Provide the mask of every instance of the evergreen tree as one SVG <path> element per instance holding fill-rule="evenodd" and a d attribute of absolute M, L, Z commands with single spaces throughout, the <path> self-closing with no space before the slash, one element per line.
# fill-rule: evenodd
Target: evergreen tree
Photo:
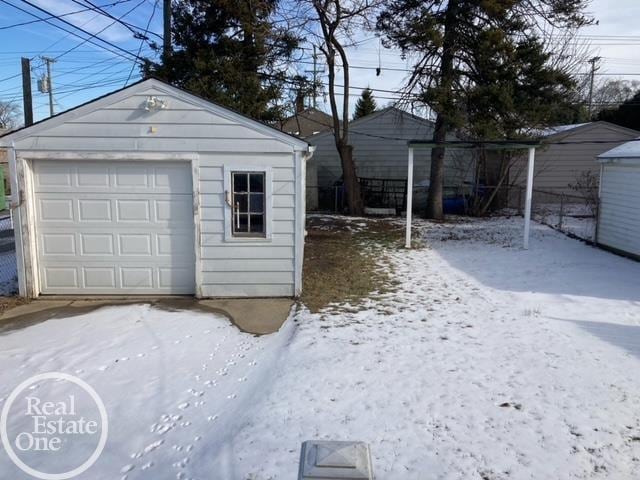
<path fill-rule="evenodd" d="M 373 96 L 373 91 L 369 88 L 365 88 L 362 92 L 360 97 L 357 101 L 355 106 L 355 110 L 353 118 L 354 120 L 371 114 L 375 112 L 377 108 L 376 102 Z"/>
<path fill-rule="evenodd" d="M 273 102 L 281 97 L 283 89 L 288 82 L 286 72 L 290 58 L 297 46 L 299 40 L 289 32 L 277 26 L 273 19 L 278 0 L 261 0 L 256 2 L 248 0 L 182 0 L 172 2 L 172 26 L 173 50 L 170 56 L 162 59 L 162 64 L 147 66 L 146 73 L 160 77 L 177 86 L 255 118 L 267 121 L 276 119 L 279 113 Z"/>
<path fill-rule="evenodd" d="M 640 90 L 634 96 L 623 103 L 616 109 L 609 109 L 601 111 L 598 116 L 598 120 L 607 121 L 631 129 L 640 130 Z"/>
<path fill-rule="evenodd" d="M 551 25 L 556 29 L 576 29 L 590 22 L 582 13 L 588 4 L 588 0 L 491 0 L 477 1 L 455 0 L 392 0 L 378 22 L 378 28 L 387 36 L 387 42 L 417 59 L 407 89 L 437 113 L 433 138 L 434 142 L 445 143 L 448 132 L 470 123 L 472 132 L 485 138 L 490 135 L 503 136 L 514 134 L 523 123 L 543 124 L 551 119 L 558 100 L 564 98 L 572 87 L 570 77 L 557 62 L 552 63 L 543 40 L 545 25 Z M 432 148 L 430 186 L 427 205 L 427 217 L 439 219 L 443 218 L 442 205 L 445 145 Z"/>

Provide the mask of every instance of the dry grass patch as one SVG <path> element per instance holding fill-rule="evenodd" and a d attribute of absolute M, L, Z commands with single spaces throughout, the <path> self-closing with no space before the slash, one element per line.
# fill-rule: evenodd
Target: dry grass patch
<path fill-rule="evenodd" d="M 308 219 L 305 247 L 304 280 L 302 301 L 313 313 L 333 304 L 349 303 L 353 306 L 373 294 L 389 292 L 393 287 L 393 283 L 388 273 L 379 267 L 378 263 L 385 254 L 385 248 L 402 248 L 402 228 L 384 220 L 317 215 Z"/>

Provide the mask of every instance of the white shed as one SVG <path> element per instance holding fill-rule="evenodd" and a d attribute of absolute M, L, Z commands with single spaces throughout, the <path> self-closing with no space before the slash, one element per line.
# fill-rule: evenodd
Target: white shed
<path fill-rule="evenodd" d="M 305 210 L 305 161 L 312 155 L 308 143 L 155 79 L 148 79 L 0 138 L 0 146 L 8 148 L 14 196 L 13 202 L 20 294 L 31 298 L 44 294 L 84 295 L 89 294 L 193 294 L 198 297 L 291 296 L 301 293 Z"/>
<path fill-rule="evenodd" d="M 604 153 L 598 157 L 601 164 L 600 185 L 600 203 L 597 230 L 597 243 L 606 248 L 625 255 L 640 259 L 640 138 L 626 143 Z"/>

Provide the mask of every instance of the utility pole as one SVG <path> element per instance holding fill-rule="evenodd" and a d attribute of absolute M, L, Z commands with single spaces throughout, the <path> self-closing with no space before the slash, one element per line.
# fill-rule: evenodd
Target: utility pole
<path fill-rule="evenodd" d="M 597 56 L 592 58 L 587 62 L 591 63 L 590 83 L 589 94 L 588 106 L 589 116 L 591 116 L 593 109 L 593 94 L 594 84 L 595 72 L 600 68 L 596 65 L 601 59 L 601 57 Z"/>
<path fill-rule="evenodd" d="M 163 0 L 163 60 L 166 62 L 171 54 L 172 50 L 171 25 L 171 0 Z"/>
<path fill-rule="evenodd" d="M 313 107 L 317 109 L 317 100 L 318 92 L 317 94 L 318 82 L 318 73 L 320 73 L 317 66 L 317 61 L 318 57 L 315 44 L 313 47 L 313 71 L 306 70 L 306 73 L 313 73 L 313 84 L 312 88 L 313 96 Z"/>
<path fill-rule="evenodd" d="M 55 62 L 55 60 L 49 57 L 42 57 L 42 60 L 46 63 L 47 75 L 45 84 L 41 86 L 41 93 L 48 93 L 49 99 L 49 106 L 50 116 L 54 115 L 53 89 L 52 82 L 51 64 Z"/>
<path fill-rule="evenodd" d="M 31 87 L 31 79 L 30 58 L 21 57 L 22 73 L 23 97 L 23 104 L 24 120 L 25 126 L 29 126 L 33 124 L 32 92 Z"/>

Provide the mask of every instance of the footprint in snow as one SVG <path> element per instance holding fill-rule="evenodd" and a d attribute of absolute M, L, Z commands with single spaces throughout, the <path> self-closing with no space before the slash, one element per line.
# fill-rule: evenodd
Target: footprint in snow
<path fill-rule="evenodd" d="M 152 443 L 146 446 L 143 451 L 144 455 L 149 453 L 160 447 L 164 442 L 164 440 L 159 440 L 157 441 Z"/>
<path fill-rule="evenodd" d="M 130 464 L 123 466 L 122 469 L 121 468 L 120 473 L 124 474 L 129 472 L 134 469 L 134 465 Z"/>
<path fill-rule="evenodd" d="M 186 402 L 179 404 L 178 407 L 180 410 L 184 410 L 188 408 L 190 406 L 189 402 Z"/>

